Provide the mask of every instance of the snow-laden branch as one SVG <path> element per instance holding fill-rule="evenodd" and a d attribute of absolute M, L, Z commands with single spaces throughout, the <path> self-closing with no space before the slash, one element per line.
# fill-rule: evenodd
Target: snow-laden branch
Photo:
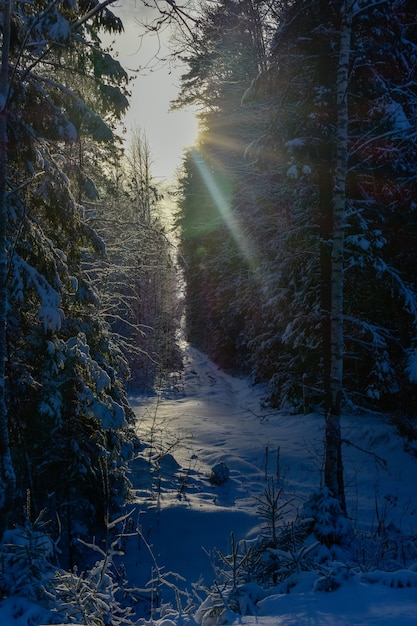
<path fill-rule="evenodd" d="M 28 288 L 33 288 L 40 302 L 40 304 L 37 314 L 37 318 L 42 321 L 45 329 L 49 329 L 55 331 L 59 329 L 65 316 L 61 308 L 61 297 L 58 291 L 52 287 L 45 277 L 41 274 L 31 265 L 15 252 L 11 270 L 14 295 L 16 299 L 24 301 Z"/>
<path fill-rule="evenodd" d="M 77 30 L 80 26 L 87 22 L 88 20 L 102 12 L 105 8 L 111 4 L 115 4 L 116 0 L 105 0 L 98 4 L 89 11 L 84 15 L 71 24 L 73 30 Z"/>

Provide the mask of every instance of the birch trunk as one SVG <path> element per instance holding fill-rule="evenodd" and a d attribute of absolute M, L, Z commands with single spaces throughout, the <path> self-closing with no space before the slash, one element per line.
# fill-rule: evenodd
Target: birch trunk
<path fill-rule="evenodd" d="M 7 126 L 7 104 L 9 93 L 9 60 L 11 0 L 3 0 L 3 36 L 1 52 L 0 83 L 0 541 L 7 526 L 8 516 L 14 495 L 16 481 L 11 456 L 9 441 L 8 416 L 5 393 L 6 345 L 7 285 L 7 247 L 6 243 L 7 203 L 6 186 L 8 165 Z"/>
<path fill-rule="evenodd" d="M 343 274 L 344 234 L 346 203 L 346 188 L 348 149 L 348 89 L 352 20 L 350 4 L 353 0 L 345 0 L 343 7 L 337 80 L 337 117 L 336 140 L 336 162 L 333 191 L 333 227 L 331 269 L 331 340 L 330 389 L 330 408 L 326 414 L 325 467 L 325 484 L 345 508 L 341 442 L 340 409 L 343 387 L 343 365 L 344 349 L 343 326 L 343 294 L 344 278 Z"/>

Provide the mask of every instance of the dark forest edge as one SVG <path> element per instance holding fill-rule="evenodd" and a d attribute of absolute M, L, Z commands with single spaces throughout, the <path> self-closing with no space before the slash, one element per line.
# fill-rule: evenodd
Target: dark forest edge
<path fill-rule="evenodd" d="M 191 340 L 225 369 L 243 371 L 270 385 L 270 401 L 276 406 L 300 401 L 303 375 L 307 376 L 310 394 L 315 402 L 323 404 L 330 374 L 331 261 L 334 229 L 333 212 L 338 138 L 336 91 L 342 2 L 284 3 L 277 28 L 269 3 L 224 2 L 208 9 L 193 50 L 185 57 L 190 69 L 184 77 L 177 105 L 191 102 L 202 107 L 200 144 L 186 156 L 182 181 L 183 199 L 178 217 L 181 228 L 186 268 L 188 333 Z M 364 2 L 362 8 L 353 3 L 352 39 L 347 90 L 349 119 L 347 127 L 348 155 L 344 225 L 344 402 L 350 405 L 415 414 L 415 371 L 416 285 L 413 266 L 415 218 L 415 79 L 413 67 L 416 43 L 412 27 L 414 12 L 406 2 Z"/>

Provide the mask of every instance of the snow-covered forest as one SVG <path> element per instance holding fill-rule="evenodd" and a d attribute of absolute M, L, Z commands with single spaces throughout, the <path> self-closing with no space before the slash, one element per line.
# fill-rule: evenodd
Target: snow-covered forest
<path fill-rule="evenodd" d="M 199 110 L 200 133 L 196 145 L 187 151 L 169 199 L 176 199 L 175 219 L 167 220 L 163 192 L 152 176 L 152 160 L 145 129 L 134 130 L 128 144 L 118 135 L 129 104 L 129 77 L 108 41 L 124 35 L 114 0 L 1 1 L 0 134 L 0 621 L 4 626 L 157 624 L 161 626 L 204 624 L 322 625 L 415 623 L 417 616 L 416 458 L 417 344 L 416 220 L 417 174 L 417 10 L 411 0 L 205 0 L 185 2 L 151 0 L 153 20 L 136 26 L 140 34 L 170 32 L 172 53 L 185 67 L 173 109 L 191 105 Z"/>

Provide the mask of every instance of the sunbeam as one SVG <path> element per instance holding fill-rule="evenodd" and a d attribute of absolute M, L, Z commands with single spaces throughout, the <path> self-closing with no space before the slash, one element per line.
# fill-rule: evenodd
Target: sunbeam
<path fill-rule="evenodd" d="M 192 158 L 217 209 L 223 221 L 227 227 L 235 242 L 240 252 L 245 259 L 251 271 L 256 272 L 258 265 L 256 252 L 253 245 L 246 236 L 231 210 L 230 203 L 225 197 L 206 163 L 204 158 L 199 151 L 195 150 L 192 153 Z"/>

